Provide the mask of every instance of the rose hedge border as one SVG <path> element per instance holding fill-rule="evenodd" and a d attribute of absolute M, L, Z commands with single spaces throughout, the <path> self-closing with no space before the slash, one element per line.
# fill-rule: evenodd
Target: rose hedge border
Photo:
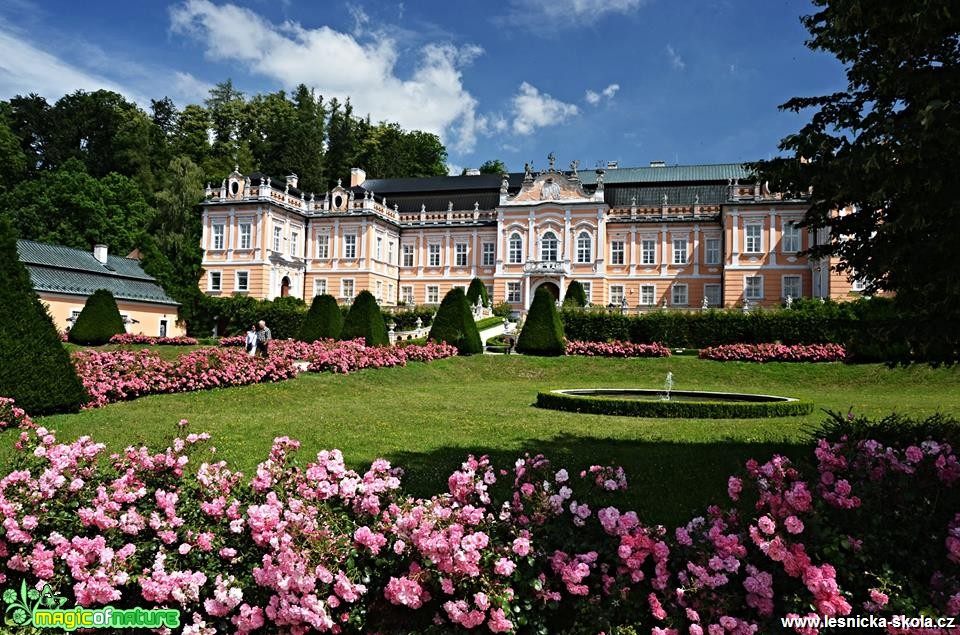
<path fill-rule="evenodd" d="M 624 400 L 590 396 L 560 394 L 549 391 L 540 391 L 537 396 L 537 407 L 576 413 L 659 418 L 708 418 L 712 419 L 729 418 L 735 419 L 746 418 L 766 418 L 808 415 L 813 412 L 814 406 L 812 402 L 803 400 L 779 402 L 740 402 L 736 403 L 704 401 L 698 402 Z"/>

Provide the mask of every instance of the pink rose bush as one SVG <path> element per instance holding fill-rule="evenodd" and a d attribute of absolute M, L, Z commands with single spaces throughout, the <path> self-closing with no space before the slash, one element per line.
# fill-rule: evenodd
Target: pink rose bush
<path fill-rule="evenodd" d="M 246 337 L 243 335 L 237 335 L 235 336 L 229 336 L 221 337 L 218 341 L 219 346 L 227 347 L 231 347 L 235 346 L 240 347 L 244 347 L 246 344 Z"/>
<path fill-rule="evenodd" d="M 268 358 L 252 357 L 241 349 L 214 347 L 201 348 L 182 355 L 172 362 L 164 360 L 155 351 L 109 351 L 85 350 L 72 354 L 73 362 L 91 400 L 84 407 L 91 408 L 152 394 L 184 392 L 257 383 L 281 381 L 295 377 L 299 371 L 294 362 L 301 360 L 308 362 L 308 371 L 348 373 L 367 368 L 381 368 L 405 365 L 407 361 L 427 362 L 456 355 L 456 348 L 446 344 L 429 343 L 421 346 L 395 347 L 366 347 L 362 340 L 339 342 L 328 340 L 309 344 L 292 340 L 272 341 Z"/>
<path fill-rule="evenodd" d="M 670 357 L 670 349 L 658 343 L 646 344 L 639 344 L 621 341 L 603 342 L 581 341 L 568 341 L 565 354 L 604 357 Z"/>
<path fill-rule="evenodd" d="M 596 465 L 576 473 L 556 468 L 543 456 L 523 455 L 508 469 L 497 469 L 487 457 L 470 457 L 447 478 L 447 489 L 425 499 L 404 495 L 399 470 L 379 458 L 363 473 L 348 468 L 338 450 L 325 450 L 298 462 L 299 441 L 281 436 L 250 477 L 234 471 L 206 451 L 209 435 L 192 433 L 182 420 L 171 445 L 161 451 L 135 446 L 106 457 L 106 447 L 85 436 L 67 444 L 23 416 L 12 471 L 0 480 L 0 584 L 51 585 L 82 606 L 180 608 L 189 633 L 427 632 L 612 632 L 620 626 L 655 635 L 780 633 L 780 617 L 790 614 L 848 615 L 855 612 L 955 615 L 960 603 L 960 515 L 956 511 L 960 465 L 951 445 L 942 441 L 887 445 L 872 439 L 820 439 L 808 477 L 785 456 L 747 463 L 745 471 L 728 482 L 730 498 L 674 530 L 645 524 L 637 513 L 617 507 L 617 498 L 629 483 L 620 467 Z"/>
<path fill-rule="evenodd" d="M 193 346 L 198 344 L 198 340 L 194 338 L 186 336 L 164 337 L 125 333 L 115 335 L 110 338 L 110 344 L 141 345 L 159 345 L 182 346 Z"/>
<path fill-rule="evenodd" d="M 780 362 L 834 362 L 846 360 L 848 356 L 845 348 L 838 344 L 783 345 L 784 344 L 737 344 L 723 345 L 701 349 L 699 353 L 699 358 L 717 361 Z"/>

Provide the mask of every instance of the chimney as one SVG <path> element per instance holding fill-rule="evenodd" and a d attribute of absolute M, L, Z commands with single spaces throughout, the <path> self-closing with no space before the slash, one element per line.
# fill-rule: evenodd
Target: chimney
<path fill-rule="evenodd" d="M 351 168 L 351 177 L 350 186 L 354 187 L 362 185 L 366 179 L 366 174 L 364 170 L 360 168 Z"/>
<path fill-rule="evenodd" d="M 291 188 L 297 188 L 298 184 L 298 176 L 294 173 L 290 173 L 292 174 L 286 176 L 286 185 Z"/>
<path fill-rule="evenodd" d="M 666 167 L 666 165 L 665 161 L 661 160 L 653 160 L 655 161 L 650 161 L 649 166 L 649 167 L 654 168 L 659 168 Z"/>
<path fill-rule="evenodd" d="M 93 254 L 97 261 L 103 264 L 107 264 L 108 254 L 108 249 L 107 245 L 103 244 L 95 244 L 93 250 Z"/>
<path fill-rule="evenodd" d="M 466 168 L 465 173 L 466 176 L 479 176 L 480 172 L 479 168 Z"/>

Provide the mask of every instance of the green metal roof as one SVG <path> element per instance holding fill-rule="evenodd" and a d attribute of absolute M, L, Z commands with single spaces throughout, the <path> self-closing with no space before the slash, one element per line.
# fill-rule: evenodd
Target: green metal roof
<path fill-rule="evenodd" d="M 144 272 L 137 260 L 115 256 L 108 256 L 107 263 L 102 264 L 89 252 L 56 245 L 52 245 L 26 240 L 17 240 L 18 256 L 27 268 L 36 291 L 88 296 L 100 289 L 107 289 L 118 299 L 170 305 L 179 305 L 157 284 L 155 279 Z"/>
<path fill-rule="evenodd" d="M 725 182 L 729 179 L 749 180 L 751 175 L 741 163 L 727 163 L 725 164 L 686 165 L 679 165 L 655 167 L 629 167 L 604 169 L 604 184 L 641 183 L 700 182 Z M 583 169 L 579 174 L 581 179 L 584 184 L 592 185 L 596 183 L 596 174 L 594 170 Z"/>

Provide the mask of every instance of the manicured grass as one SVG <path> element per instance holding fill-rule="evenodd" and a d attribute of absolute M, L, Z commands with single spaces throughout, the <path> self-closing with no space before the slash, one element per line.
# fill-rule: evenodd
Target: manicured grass
<path fill-rule="evenodd" d="M 154 352 L 164 360 L 171 361 L 184 354 L 196 349 L 208 347 L 203 345 L 187 346 L 159 345 L 117 344 L 108 344 L 100 346 L 81 346 L 70 343 L 63 343 L 70 353 L 85 350 L 105 351 L 122 350 L 137 351 L 146 349 Z"/>
<path fill-rule="evenodd" d="M 680 523 L 724 495 L 727 477 L 749 457 L 766 458 L 775 451 L 806 457 L 809 431 L 825 417 L 820 410 L 809 416 L 772 419 L 714 420 L 651 419 L 575 414 L 533 407 L 538 390 L 568 387 L 662 387 L 667 371 L 674 373 L 674 388 L 778 394 L 812 400 L 819 409 L 848 410 L 879 417 L 894 411 L 922 416 L 939 411 L 960 416 L 960 369 L 888 368 L 880 365 L 719 363 L 687 357 L 655 359 L 614 359 L 575 357 L 472 356 L 392 369 L 362 371 L 353 375 L 307 374 L 289 382 L 184 394 L 154 396 L 78 414 L 47 417 L 40 422 L 59 431 L 61 440 L 89 434 L 115 451 L 138 442 L 163 447 L 179 419 L 189 418 L 191 430 L 212 432 L 218 456 L 249 473 L 266 456 L 273 438 L 286 435 L 302 440 L 304 459 L 322 448 L 341 448 L 351 466 L 361 468 L 380 455 L 407 469 L 405 481 L 412 493 L 423 495 L 446 489 L 446 478 L 469 453 L 489 453 L 505 468 L 525 451 L 545 453 L 557 465 L 579 470 L 593 463 L 624 465 L 630 480 L 628 505 L 650 522 Z M 0 462 L 8 463 L 16 433 L 6 432 L 0 439 Z"/>

